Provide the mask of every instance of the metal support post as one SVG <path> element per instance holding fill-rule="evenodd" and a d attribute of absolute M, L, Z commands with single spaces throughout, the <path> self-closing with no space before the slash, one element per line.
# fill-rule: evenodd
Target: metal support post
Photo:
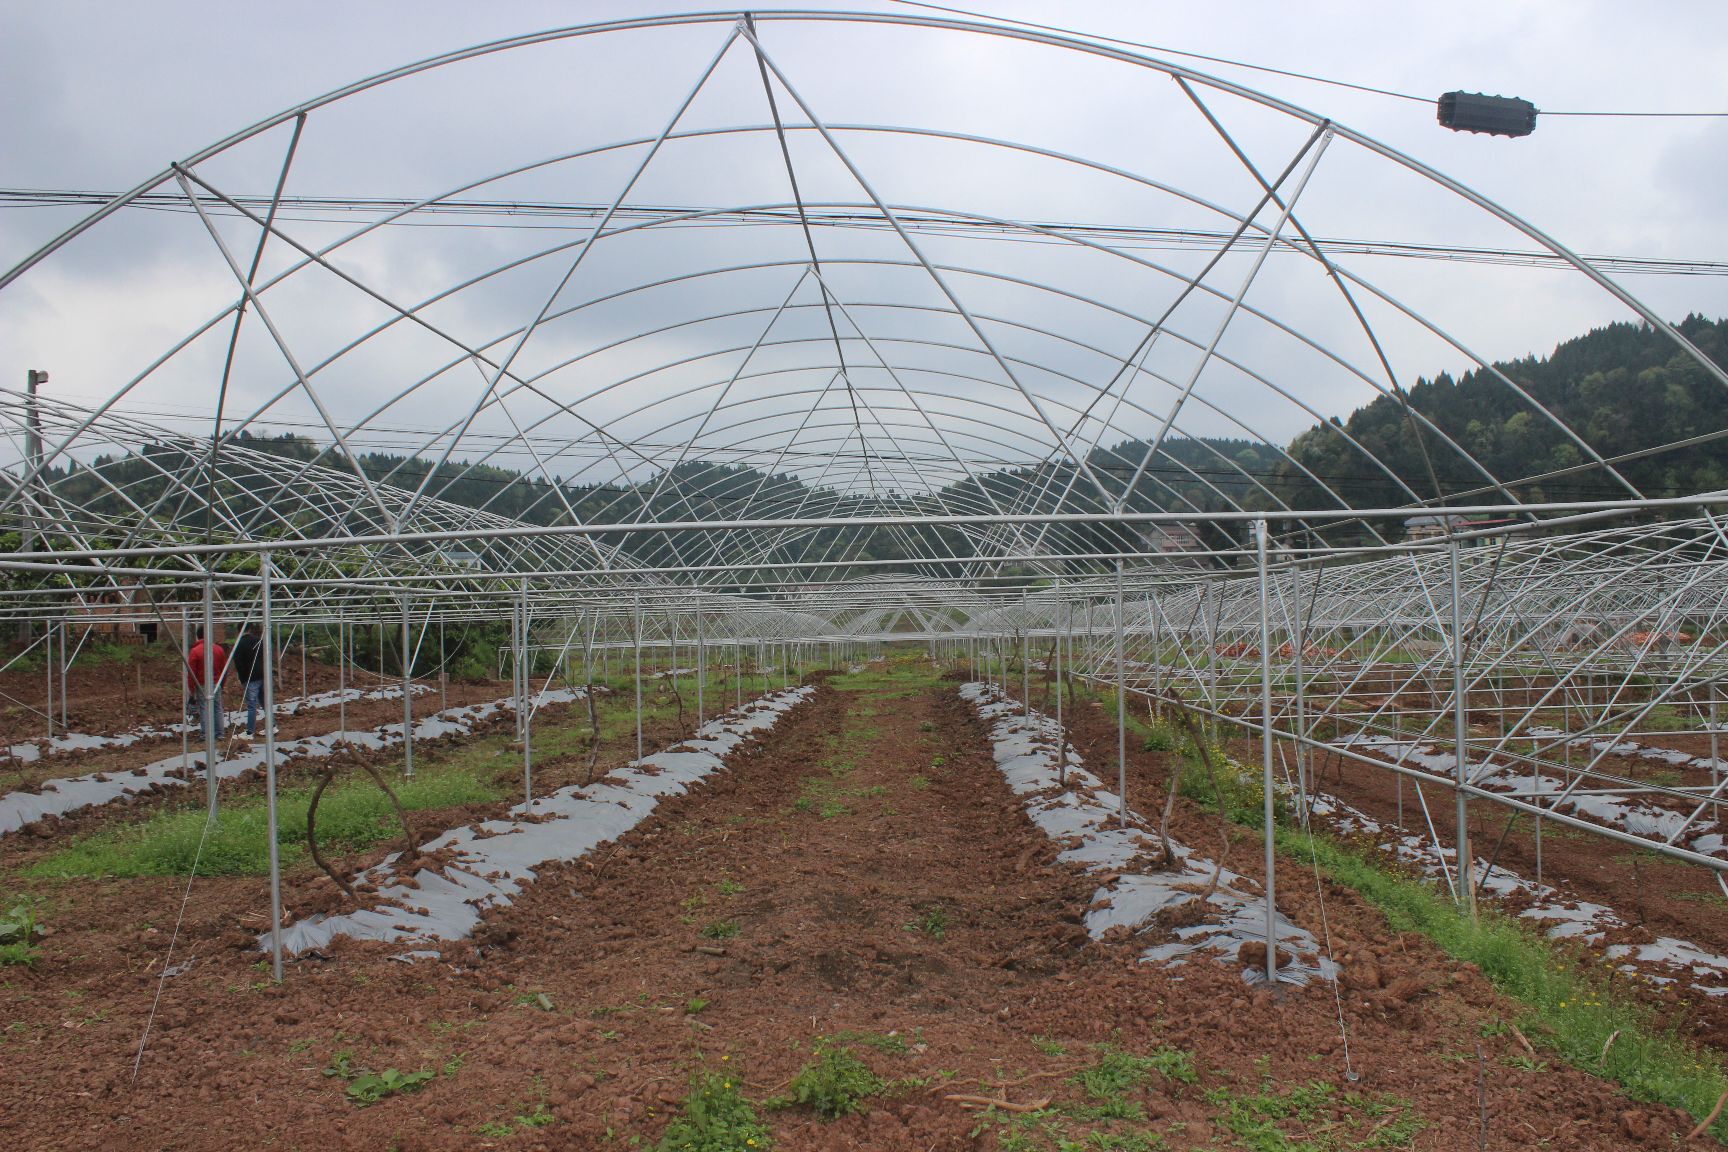
<path fill-rule="evenodd" d="M 1125 662 L 1124 579 L 1124 562 L 1119 557 L 1116 562 L 1115 607 L 1115 654 L 1118 714 L 1118 760 L 1119 822 L 1125 826 L 1127 817 L 1126 784 L 1126 755 L 1127 747 Z"/>
<path fill-rule="evenodd" d="M 633 596 L 633 624 L 632 631 L 634 650 L 636 757 L 639 761 L 644 755 L 643 719 L 642 712 L 642 619 L 640 594 L 636 592 Z"/>
<path fill-rule="evenodd" d="M 339 740 L 346 741 L 346 697 L 347 679 L 346 675 L 348 638 L 348 626 L 346 621 L 338 620 L 337 629 L 339 733 Z"/>
<path fill-rule="evenodd" d="M 1030 646 L 1030 626 L 1023 624 L 1021 631 L 1022 691 L 1022 699 L 1024 708 L 1028 715 L 1032 712 L 1032 702 L 1030 694 L 1030 664 L 1029 660 Z"/>
<path fill-rule="evenodd" d="M 1307 733 L 1304 680 L 1305 674 L 1303 652 L 1305 634 L 1302 605 L 1300 570 L 1296 570 L 1295 590 L 1291 599 L 1293 608 L 1291 625 L 1295 700 L 1297 814 L 1300 822 L 1305 828 L 1309 820 L 1309 798 L 1310 786 L 1307 777 Z"/>
<path fill-rule="evenodd" d="M 518 654 L 519 604 L 512 600 L 509 606 L 508 625 L 508 644 L 510 679 L 510 699 L 514 708 L 519 705 L 519 689 L 518 680 L 520 668 Z M 515 739 L 520 740 L 520 714 L 518 706 L 515 721 Z"/>
<path fill-rule="evenodd" d="M 188 681 L 190 670 L 190 643 L 189 606 L 183 604 L 181 613 L 180 646 L 181 659 L 180 678 L 182 693 L 181 726 L 182 730 L 182 776 L 190 780 L 190 756 L 191 712 L 192 706 L 190 685 Z"/>
<path fill-rule="evenodd" d="M 403 738 L 405 777 L 413 778 L 413 713 L 412 670 L 413 652 L 411 642 L 411 619 L 409 601 L 407 597 L 401 599 L 401 650 L 402 656 L 401 685 L 403 700 Z M 304 657 L 306 636 L 303 632 L 302 652 Z"/>
<path fill-rule="evenodd" d="M 1449 547 L 1451 599 L 1452 663 L 1453 667 L 1456 824 L 1458 900 L 1471 916 L 1475 916 L 1475 874 L 1468 827 L 1468 802 L 1465 786 L 1467 782 L 1467 747 L 1468 727 L 1459 561 L 1459 542 L 1454 538 Z"/>
<path fill-rule="evenodd" d="M 263 679 L 262 698 L 264 717 L 264 757 L 267 798 L 267 834 L 271 919 L 272 976 L 278 984 L 283 978 L 281 927 L 282 921 L 281 875 L 280 865 L 274 712 L 274 642 L 272 618 L 272 567 L 268 552 L 260 554 L 262 628 L 261 633 Z"/>
<path fill-rule="evenodd" d="M 519 626 L 520 696 L 518 714 L 524 763 L 525 792 L 524 803 L 532 803 L 531 775 L 531 730 L 534 694 L 531 681 L 533 673 L 530 636 L 530 612 L 528 594 L 528 577 L 523 577 L 520 583 L 518 603 L 520 622 Z"/>
<path fill-rule="evenodd" d="M 1718 686 L 1712 682 L 1708 687 L 1709 696 L 1708 707 L 1708 715 L 1711 767 L 1712 795 L 1719 795 L 1721 779 L 1721 763 L 1719 757 L 1719 734 L 1717 726 L 1717 698 Z M 1720 823 L 1720 804 L 1713 806 L 1712 819 Z"/>
<path fill-rule="evenodd" d="M 1162 708 L 1164 664 L 1161 613 L 1154 613 L 1149 589 L 1144 596 L 1144 606 L 1151 632 L 1151 658 L 1153 678 L 1153 692 L 1154 700 L 1159 702 L 1160 711 Z"/>
<path fill-rule="evenodd" d="M 205 733 L 207 798 L 208 818 L 214 820 L 217 813 L 217 725 L 220 703 L 214 668 L 214 649 L 215 645 L 213 583 L 207 576 L 203 584 L 203 625 L 204 631 L 201 714 Z"/>
<path fill-rule="evenodd" d="M 1054 707 L 1056 730 L 1056 746 L 1058 777 L 1059 783 L 1065 784 L 1067 762 L 1063 707 L 1063 644 L 1068 607 L 1065 601 L 1058 600 L 1057 604 L 1056 639 L 1054 646 L 1054 678 L 1053 683 L 1055 694 Z"/>
<path fill-rule="evenodd" d="M 45 715 L 47 723 L 47 733 L 49 740 L 53 738 L 55 730 L 55 706 L 54 699 L 55 677 L 55 665 L 54 650 L 55 628 L 54 623 L 51 619 L 46 626 L 44 637 L 46 681 L 46 696 Z"/>
<path fill-rule="evenodd" d="M 1270 628 L 1268 594 L 1267 521 L 1263 518 L 1254 521 L 1257 546 L 1261 672 L 1261 713 L 1263 768 L 1263 827 L 1266 911 L 1265 923 L 1266 945 L 1266 978 L 1269 984 L 1277 981 L 1274 836 L 1275 830 L 1272 716 L 1273 712 L 1271 679 Z"/>

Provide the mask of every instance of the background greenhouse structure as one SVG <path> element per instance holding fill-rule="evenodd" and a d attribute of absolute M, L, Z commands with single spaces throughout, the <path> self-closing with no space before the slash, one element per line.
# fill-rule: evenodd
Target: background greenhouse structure
<path fill-rule="evenodd" d="M 1255 737 L 1268 783 L 1300 808 L 1341 761 L 1396 775 L 1412 828 L 1450 831 L 1475 804 L 1545 827 L 1609 838 L 1716 872 L 1728 870 L 1718 807 L 1728 780 L 1713 752 L 1710 785 L 1661 784 L 1623 774 L 1613 754 L 1673 731 L 1717 733 L 1728 654 L 1728 493 L 1645 491 L 1632 464 L 1719 448 L 1728 426 L 1627 451 L 1561 419 L 1471 349 L 1486 276 L 1507 286 L 1493 307 L 1517 313 L 1519 266 L 1532 266 L 1653 329 L 1719 388 L 1728 375 L 1598 266 L 1472 189 L 1326 116 L 1154 55 L 1030 28 L 911 13 L 729 12 L 625 20 L 488 43 L 354 82 L 199 150 L 108 201 L 0 279 L 0 301 L 52 287 L 57 262 L 124 265 L 132 250 L 105 242 L 118 221 L 147 215 L 151 244 L 175 246 L 189 268 L 172 337 L 92 311 L 89 338 L 139 351 L 101 404 L 56 398 L 55 379 L 0 393 L 6 458 L 0 516 L 19 533 L 0 610 L 49 661 L 41 722 L 54 733 L 67 662 L 98 628 L 128 622 L 167 630 L 267 621 L 276 644 L 383 624 L 392 650 L 343 658 L 437 680 L 457 634 L 492 627 L 495 666 L 512 675 L 530 800 L 535 693 L 592 682 L 600 666 L 648 675 L 746 667 L 769 690 L 910 645 L 1061 718 L 1063 677 L 1078 677 L 1125 702 Z M 590 67 L 621 41 L 662 61 L 629 103 L 595 91 L 606 115 L 573 115 L 533 154 L 501 155 L 482 138 L 450 153 L 448 182 L 396 199 L 382 156 L 327 146 L 329 124 L 395 141 L 434 139 L 476 86 L 510 88 L 515 57 Z M 1159 135 L 1001 126 L 966 94 L 914 87 L 860 112 L 872 62 L 933 49 L 979 52 L 1062 107 L 1079 77 L 1130 86 Z M 1486 461 L 1408 402 L 1417 373 L 1457 364 L 1568 448 L 1514 473 Z M 1319 395 L 1399 404 L 1403 439 L 1365 444 L 1334 421 L 1324 467 L 1282 445 L 1291 420 L 1328 424 Z M 1465 855 L 1446 851 L 1440 880 L 1463 901 L 1486 884 Z M 1373 244 L 1336 238 L 1371 200 L 1386 234 Z M 1258 445 L 1258 470 L 1209 446 L 1222 435 Z M 859 64 L 816 67 L 843 38 Z M 690 699 L 702 718 L 744 702 L 738 700 Z"/>

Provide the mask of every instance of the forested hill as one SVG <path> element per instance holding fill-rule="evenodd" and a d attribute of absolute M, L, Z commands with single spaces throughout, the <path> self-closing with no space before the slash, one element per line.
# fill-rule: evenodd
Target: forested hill
<path fill-rule="evenodd" d="M 968 476 L 935 493 L 837 493 L 789 474 L 771 475 L 748 467 L 689 461 L 642 483 L 583 486 L 533 477 L 505 467 L 450 461 L 424 487 L 428 495 L 534 524 L 911 514 L 998 510 L 1033 515 L 1062 506 L 1108 512 L 1132 480 L 1129 509 L 1210 512 L 1234 506 L 1276 512 L 1283 508 L 1403 506 L 1442 495 L 1455 503 L 1503 500 L 1483 468 L 1521 500 L 1623 498 L 1628 490 L 1540 411 L 1539 405 L 1574 429 L 1644 495 L 1659 496 L 1728 489 L 1728 445 L 1715 438 L 1668 450 L 1665 446 L 1728 429 L 1728 389 L 1646 325 L 1615 324 L 1563 343 L 1549 355 L 1496 364 L 1492 369 L 1415 381 L 1404 402 L 1389 395 L 1295 437 L 1286 460 L 1277 447 L 1240 440 L 1173 438 L 1146 462 L 1147 444 L 1131 440 L 1091 451 L 1083 478 L 1071 462 L 1051 461 Z M 74 501 L 123 521 L 165 498 L 167 474 L 200 465 L 184 446 L 146 445 L 136 453 L 96 460 L 93 467 L 49 468 L 47 481 Z M 963 563 L 978 543 L 967 534 L 947 528 L 858 530 L 833 528 L 777 535 L 760 562 L 798 563 L 812 554 L 867 563 L 938 554 Z M 1142 542 L 1099 523 L 1041 532 L 1044 548 L 1099 556 Z M 250 448 L 346 470 L 352 466 L 302 436 L 253 436 L 243 430 L 235 441 Z M 369 452 L 357 462 L 370 478 L 412 490 L 420 488 L 430 461 Z M 647 563 L 714 549 L 714 540 L 643 534 L 614 541 Z M 1677 327 L 1718 364 L 1728 363 L 1728 322 L 1690 316 Z M 223 500 L 237 514 L 267 497 L 265 481 L 225 480 Z M 1198 530 L 1208 544 L 1228 544 L 1221 526 L 1202 524 Z M 1110 501 L 1097 500 L 1095 484 L 1109 490 Z M 1358 530 L 1338 528 L 1342 540 Z"/>
<path fill-rule="evenodd" d="M 1587 453 L 1535 408 L 1544 407 L 1610 462 L 1728 427 L 1728 390 L 1666 337 L 1644 324 L 1618 323 L 1565 342 L 1548 355 L 1501 363 L 1454 378 L 1447 374 L 1417 381 L 1408 391 L 1410 408 L 1435 426 L 1424 429 L 1395 397 L 1382 396 L 1343 420 L 1317 426 L 1294 439 L 1289 453 L 1356 506 L 1398 506 L 1410 500 L 1390 479 L 1366 466 L 1363 456 L 1338 429 L 1382 459 L 1420 498 L 1432 498 L 1437 478 L 1442 493 L 1453 496 L 1482 490 L 1487 481 L 1460 452 L 1461 448 L 1499 479 L 1529 481 L 1508 487 L 1521 500 L 1581 500 L 1625 497 L 1627 493 Z M 1617 471 L 1646 496 L 1684 495 L 1728 487 L 1728 446 L 1715 440 L 1613 463 Z M 1728 364 L 1728 323 L 1692 315 L 1676 327 L 1718 365 Z M 1298 507 L 1319 495 L 1286 464 L 1276 487 Z M 1528 400 L 1507 386 L 1501 375 L 1526 391 Z"/>
<path fill-rule="evenodd" d="M 1577 432 L 1605 458 L 1631 483 L 1647 496 L 1686 494 L 1728 487 L 1728 447 L 1716 440 L 1664 451 L 1650 451 L 1728 426 L 1728 390 L 1663 335 L 1645 325 L 1620 322 L 1568 341 L 1546 356 L 1497 363 L 1490 369 L 1418 380 L 1408 388 L 1409 413 L 1395 396 L 1382 396 L 1352 413 L 1299 434 L 1287 449 L 1298 469 L 1270 446 L 1232 439 L 1171 439 L 1144 469 L 1139 468 L 1148 446 L 1135 440 L 1097 449 L 1087 458 L 1091 473 L 1115 494 L 1140 471 L 1129 505 L 1134 510 L 1214 511 L 1235 504 L 1249 508 L 1337 506 L 1303 468 L 1354 506 L 1397 506 L 1442 495 L 1472 501 L 1499 499 L 1483 468 L 1522 500 L 1580 500 L 1623 497 L 1628 493 L 1588 452 L 1538 410 L 1538 404 Z M 581 521 L 782 514 L 796 507 L 823 516 L 868 512 L 882 501 L 899 511 L 998 507 L 1043 512 L 1063 493 L 1086 493 L 1065 462 L 985 473 L 953 484 L 936 499 L 898 495 L 872 499 L 813 492 L 795 475 L 768 476 L 750 468 L 685 462 L 671 479 L 636 486 L 564 487 L 502 468 L 450 462 L 427 489 L 442 498 L 541 524 Z M 1728 323 L 1692 315 L 1676 327 L 1719 365 L 1728 363 Z M 425 462 L 370 453 L 361 459 L 368 474 L 413 488 L 420 484 Z M 850 547 L 856 559 L 888 558 L 903 548 L 879 533 Z M 315 451 L 307 441 L 249 439 L 251 446 L 307 457 Z M 1405 487 L 1362 455 L 1372 451 Z"/>

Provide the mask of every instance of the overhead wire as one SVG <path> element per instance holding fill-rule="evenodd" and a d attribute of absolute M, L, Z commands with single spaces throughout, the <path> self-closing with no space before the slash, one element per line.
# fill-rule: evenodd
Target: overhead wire
<path fill-rule="evenodd" d="M 908 230 L 952 237 L 1050 246 L 1065 243 L 1051 232 L 1103 242 L 1125 251 L 1213 251 L 1228 244 L 1235 233 L 1219 229 L 1159 227 L 1123 223 L 1039 220 L 1021 222 L 1031 233 L 994 221 L 976 220 L 929 211 L 896 211 L 896 216 Z M 614 217 L 662 221 L 661 227 L 709 229 L 754 226 L 886 230 L 891 226 L 877 214 L 842 205 L 802 205 L 798 212 L 761 208 L 730 211 L 674 205 L 625 205 Z M 605 206 L 570 202 L 471 199 L 451 199 L 418 206 L 412 216 L 383 220 L 384 227 L 425 226 L 563 231 L 579 225 L 522 223 L 523 219 L 591 218 L 604 212 Z M 1512 266 L 1567 268 L 1568 262 L 1543 250 L 1351 237 L 1318 237 L 1314 239 L 1327 253 Z M 298 223 L 343 223 L 323 213 L 394 213 L 420 203 L 405 197 L 325 196 L 282 196 L 280 220 Z M 1622 274 L 1728 276 L 1728 261 L 1585 253 L 1580 257 L 1601 271 Z M 0 209 L 54 206 L 100 206 L 113 200 L 115 192 L 83 189 L 0 188 Z M 188 213 L 196 210 L 183 193 L 143 193 L 127 206 L 157 212 Z M 273 206 L 273 197 L 237 193 L 229 198 L 244 207 L 266 210 Z M 209 215 L 238 216 L 233 207 L 212 197 L 199 196 L 199 204 Z M 437 223 L 413 218 L 423 215 L 451 215 L 468 219 Z M 700 220 L 687 219 L 695 211 L 703 214 Z"/>
<path fill-rule="evenodd" d="M 1434 98 L 1390 89 L 1180 49 L 1054 25 L 917 0 L 890 0 L 904 6 L 975 18 L 1108 44 L 1114 44 L 1198 60 L 1429 105 L 1436 103 Z M 1728 118 L 1728 111 L 1612 111 L 1578 110 L 1556 111 L 1538 110 L 1542 116 L 1667 118 Z"/>

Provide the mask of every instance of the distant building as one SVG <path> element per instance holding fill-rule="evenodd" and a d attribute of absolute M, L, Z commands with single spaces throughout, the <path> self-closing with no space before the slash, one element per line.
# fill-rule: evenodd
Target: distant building
<path fill-rule="evenodd" d="M 1146 554 L 1167 558 L 1166 563 L 1204 567 L 1209 561 L 1201 554 L 1209 550 L 1196 530 L 1186 523 L 1144 524 L 1139 530 L 1140 550 Z"/>
<path fill-rule="evenodd" d="M 1464 533 L 1473 533 L 1513 523 L 1511 518 L 1472 520 L 1460 515 L 1429 514 L 1411 517 L 1405 520 L 1404 524 L 1407 541 L 1413 543 L 1446 538 L 1451 532 Z M 1464 542 L 1470 545 L 1485 543 L 1486 537 Z"/>
<path fill-rule="evenodd" d="M 434 554 L 438 562 L 448 567 L 470 569 L 480 568 L 482 561 L 480 555 L 468 549 L 452 545 L 445 545 L 436 549 Z"/>

